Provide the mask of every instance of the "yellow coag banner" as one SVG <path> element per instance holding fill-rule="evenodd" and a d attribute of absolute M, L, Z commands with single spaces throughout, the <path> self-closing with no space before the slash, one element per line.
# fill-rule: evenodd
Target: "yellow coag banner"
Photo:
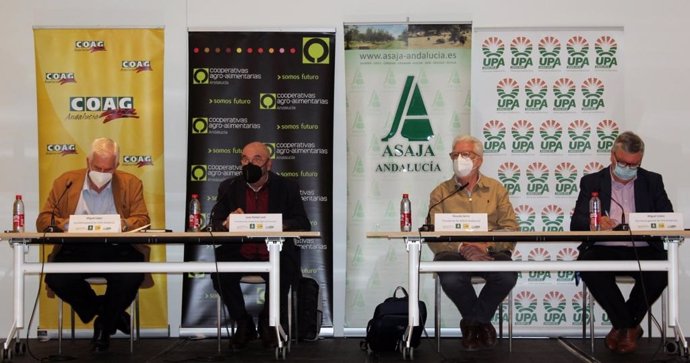
<path fill-rule="evenodd" d="M 138 176 L 144 182 L 144 194 L 153 227 L 160 228 L 165 226 L 163 114 L 164 29 L 143 29 L 34 29 L 38 120 L 38 131 L 40 206 L 46 200 L 54 179 L 64 172 L 86 166 L 86 157 L 93 139 L 100 137 L 110 137 L 120 144 L 120 169 Z M 143 286 L 140 290 L 141 327 L 167 328 L 167 281 L 165 275 L 153 275 L 152 286 Z M 57 308 L 54 299 L 43 288 L 41 293 L 39 331 L 57 328 Z M 150 261 L 164 261 L 166 257 L 164 246 L 152 246 Z"/>

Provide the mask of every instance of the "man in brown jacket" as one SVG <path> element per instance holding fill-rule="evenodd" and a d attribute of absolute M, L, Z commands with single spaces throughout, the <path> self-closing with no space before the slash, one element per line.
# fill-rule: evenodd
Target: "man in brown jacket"
<path fill-rule="evenodd" d="M 52 189 L 36 221 L 37 231 L 51 231 L 66 230 L 70 215 L 89 214 L 120 214 L 123 232 L 147 225 L 150 221 L 144 199 L 142 182 L 134 175 L 116 170 L 119 165 L 119 148 L 116 142 L 107 138 L 100 138 L 93 141 L 91 149 L 87 157 L 87 168 L 65 172 L 54 181 Z M 95 317 L 93 342 L 95 351 L 106 351 L 109 347 L 110 335 L 115 333 L 116 329 L 130 334 L 129 317 L 125 311 L 134 299 L 144 277 L 143 273 L 122 273 L 71 273 L 69 274 L 47 274 L 45 280 L 47 285 L 62 299 L 70 304 L 83 322 L 88 323 Z M 131 244 L 100 244 L 80 243 L 61 245 L 59 250 L 53 253 L 53 262 L 142 262 L 145 256 Z M 97 295 L 85 279 L 91 277 L 103 277 L 108 281 L 105 295 Z"/>
<path fill-rule="evenodd" d="M 468 135 L 455 138 L 450 156 L 453 163 L 454 176 L 436 187 L 430 194 L 430 214 L 441 213 L 486 213 L 489 231 L 499 230 L 514 231 L 518 230 L 517 220 L 507 192 L 501 183 L 480 173 L 479 169 L 483 161 L 483 149 L 481 141 Z M 456 306 L 462 315 L 460 326 L 463 338 L 463 346 L 468 350 L 475 350 L 482 346 L 489 347 L 496 344 L 496 332 L 490 321 L 498 306 L 505 298 L 517 282 L 517 272 L 440 272 L 439 276 L 441 285 L 446 294 Z M 429 243 L 430 247 L 435 254 L 434 261 L 477 261 L 510 260 L 515 243 L 478 242 L 466 243 L 465 242 Z M 470 281 L 473 275 L 482 277 L 487 281 L 478 297 Z"/>

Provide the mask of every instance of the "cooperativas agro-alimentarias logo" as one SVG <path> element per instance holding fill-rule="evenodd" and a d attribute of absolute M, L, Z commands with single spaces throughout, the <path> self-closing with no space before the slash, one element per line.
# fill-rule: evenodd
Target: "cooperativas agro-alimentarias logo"
<path fill-rule="evenodd" d="M 510 78 L 504 78 L 498 82 L 497 87 L 498 100 L 497 101 L 497 111 L 512 111 L 520 106 L 518 98 L 519 92 L 519 84 L 514 79 Z"/>
<path fill-rule="evenodd" d="M 527 195 L 536 196 L 543 196 L 544 194 L 549 192 L 549 187 L 547 182 L 549 175 L 549 171 L 548 167 L 544 163 L 537 161 L 529 164 L 526 170 L 526 175 L 528 180 L 527 189 Z"/>
<path fill-rule="evenodd" d="M 482 52 L 484 56 L 482 64 L 483 70 L 496 70 L 505 65 L 504 61 L 503 56 L 505 49 L 504 42 L 500 38 L 496 37 L 489 37 L 482 42 Z"/>
<path fill-rule="evenodd" d="M 566 307 L 566 298 L 561 292 L 557 291 L 548 291 L 544 296 L 543 301 L 544 311 L 544 325 L 559 325 L 566 322 L 566 317 L 564 312 Z"/>
<path fill-rule="evenodd" d="M 576 104 L 574 98 L 576 91 L 576 86 L 574 82 L 568 78 L 560 78 L 554 82 L 552 88 L 555 98 L 554 97 L 553 111 L 569 111 L 575 108 Z"/>
<path fill-rule="evenodd" d="M 521 173 L 518 165 L 512 162 L 504 162 L 499 166 L 497 174 L 499 179 L 502 183 L 510 195 L 514 195 L 520 191 L 520 186 L 519 182 Z"/>
<path fill-rule="evenodd" d="M 597 139 L 597 152 L 604 153 L 610 152 L 612 147 L 615 140 L 619 134 L 619 128 L 617 123 L 614 120 L 606 119 L 598 123 L 596 129 Z"/>
<path fill-rule="evenodd" d="M 536 307 L 537 309 L 537 299 L 535 295 L 530 291 L 524 290 L 517 293 L 515 297 L 515 305 L 516 313 L 515 315 L 516 325 L 531 325 L 537 322 Z"/>
<path fill-rule="evenodd" d="M 553 204 L 545 206 L 542 210 L 541 215 L 542 222 L 543 224 L 542 231 L 563 231 L 564 213 L 563 209 L 556 205 Z"/>
<path fill-rule="evenodd" d="M 589 48 L 589 42 L 583 37 L 578 35 L 572 37 L 567 41 L 566 46 L 567 51 L 568 55 L 567 68 L 570 69 L 582 69 L 586 66 L 589 66 L 589 60 L 588 56 Z"/>
<path fill-rule="evenodd" d="M 489 120 L 483 127 L 482 133 L 485 139 L 484 144 L 484 153 L 498 153 L 506 149 L 505 141 L 506 129 L 505 125 L 501 121 L 497 120 Z"/>
<path fill-rule="evenodd" d="M 546 36 L 539 40 L 538 46 L 538 50 L 540 54 L 539 63 L 539 69 L 544 70 L 554 69 L 556 67 L 561 67 L 561 62 L 560 57 L 561 45 L 560 41 L 556 38 L 552 36 Z"/>
<path fill-rule="evenodd" d="M 555 195 L 560 196 L 571 196 L 578 192 L 576 181 L 577 177 L 577 169 L 572 163 L 568 162 L 560 162 L 554 170 L 554 174 L 556 181 L 556 190 Z"/>
<path fill-rule="evenodd" d="M 591 149 L 591 145 L 589 140 L 591 133 L 591 127 L 586 121 L 582 120 L 573 120 L 568 126 L 568 135 L 570 139 L 569 144 L 568 142 L 569 148 L 568 153 L 583 153 Z"/>
<path fill-rule="evenodd" d="M 540 153 L 555 153 L 563 149 L 561 139 L 563 131 L 562 130 L 562 125 L 558 121 L 550 119 L 543 122 L 540 126 L 540 134 L 541 138 L 540 147 Z"/>
<path fill-rule="evenodd" d="M 536 212 L 531 206 L 526 204 L 516 206 L 514 210 L 515 212 L 520 231 L 535 231 L 534 224 L 536 220 Z"/>
<path fill-rule="evenodd" d="M 548 88 L 546 82 L 539 78 L 536 77 L 529 80 L 525 85 L 526 102 L 525 103 L 525 111 L 540 111 L 548 107 L 548 103 L 546 99 Z"/>
<path fill-rule="evenodd" d="M 534 137 L 534 128 L 532 123 L 527 120 L 518 120 L 512 124 L 511 132 L 513 137 L 512 146 L 512 153 L 527 153 L 534 150 L 533 135 Z"/>
<path fill-rule="evenodd" d="M 602 69 L 610 69 L 617 65 L 617 60 L 616 55 L 618 46 L 616 41 L 613 37 L 609 36 L 600 36 L 595 42 L 595 51 L 597 55 L 595 62 L 595 68 Z"/>
<path fill-rule="evenodd" d="M 523 70 L 533 65 L 532 58 L 531 59 L 533 47 L 532 41 L 528 38 L 524 36 L 518 36 L 511 40 L 510 48 L 512 56 L 511 61 L 511 69 L 516 70 Z"/>
<path fill-rule="evenodd" d="M 604 85 L 602 81 L 593 77 L 591 77 L 582 82 L 581 89 L 583 97 L 582 104 L 582 111 L 595 111 L 601 108 L 605 107 L 603 96 L 605 89 Z"/>

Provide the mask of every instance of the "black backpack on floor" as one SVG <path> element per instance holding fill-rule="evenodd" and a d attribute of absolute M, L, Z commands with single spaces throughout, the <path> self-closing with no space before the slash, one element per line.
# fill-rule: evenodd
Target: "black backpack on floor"
<path fill-rule="evenodd" d="M 385 299 L 383 303 L 379 304 L 375 309 L 373 318 L 368 322 L 366 339 L 360 343 L 360 348 L 370 353 L 375 353 L 389 351 L 396 351 L 403 343 L 403 336 L 408 327 L 408 295 L 406 291 L 403 287 L 399 286 L 395 290 L 393 296 Z M 427 314 L 425 302 L 419 300 L 420 325 L 412 329 L 411 345 L 414 349 L 419 345 L 422 332 L 423 332 Z M 399 290 L 403 292 L 403 297 L 396 297 Z"/>

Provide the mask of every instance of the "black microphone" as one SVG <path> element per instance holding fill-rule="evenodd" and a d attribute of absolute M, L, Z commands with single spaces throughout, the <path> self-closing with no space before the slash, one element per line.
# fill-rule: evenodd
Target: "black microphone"
<path fill-rule="evenodd" d="M 438 202 L 429 207 L 427 215 L 425 221 L 426 223 L 419 228 L 419 232 L 433 232 L 435 229 L 435 225 L 431 223 L 430 218 L 430 213 L 433 208 L 452 196 L 461 191 L 465 189 L 470 183 L 467 183 L 463 185 L 457 185 L 456 183 L 456 188 L 454 192 L 443 198 Z"/>
<path fill-rule="evenodd" d="M 612 197 L 611 200 L 613 202 L 618 206 L 620 207 L 621 211 L 621 223 L 616 226 L 611 230 L 615 231 L 628 231 L 630 226 L 626 223 L 625 218 L 625 213 L 624 209 L 620 203 L 618 202 Z"/>
<path fill-rule="evenodd" d="M 59 204 L 61 200 L 72 185 L 73 184 L 72 180 L 68 180 L 66 184 L 65 188 L 59 197 L 54 205 L 52 210 L 51 213 L 50 225 L 49 226 L 45 228 L 44 232 L 63 232 L 63 230 L 57 226 L 56 227 L 55 216 L 56 212 Z"/>

